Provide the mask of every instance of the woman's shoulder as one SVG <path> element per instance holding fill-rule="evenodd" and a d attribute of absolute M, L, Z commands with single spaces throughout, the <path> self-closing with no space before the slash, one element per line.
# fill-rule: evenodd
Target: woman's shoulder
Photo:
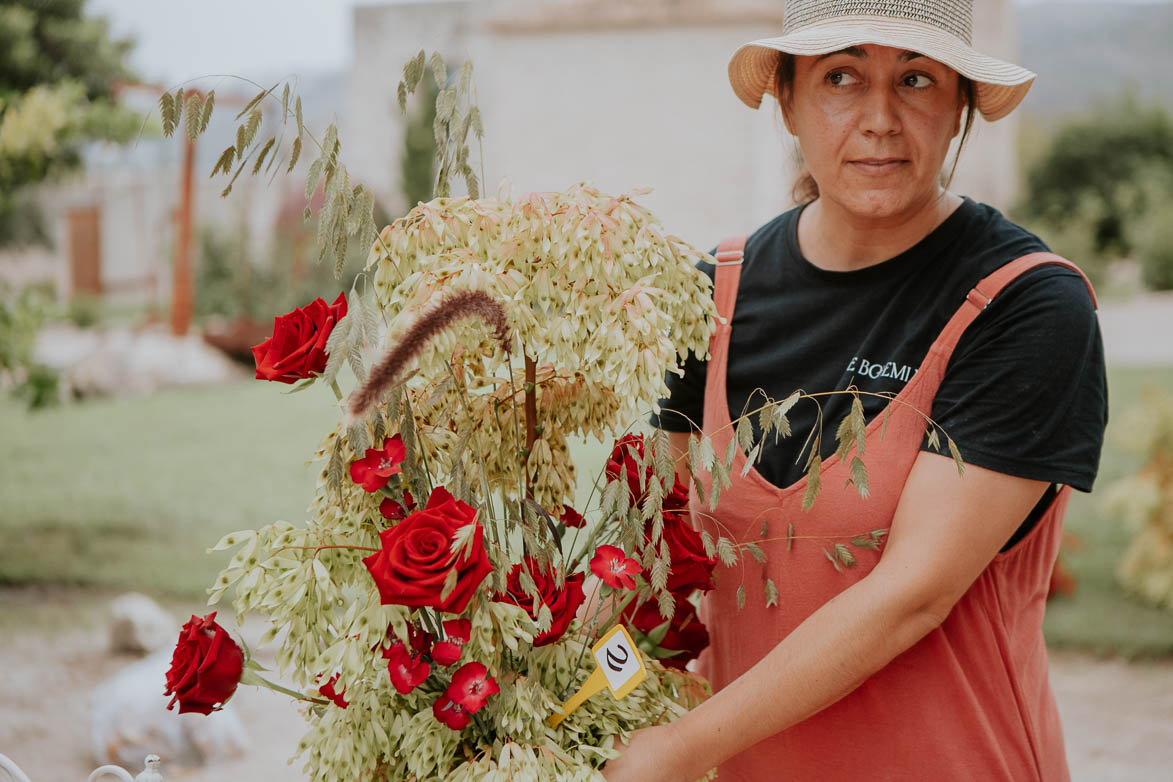
<path fill-rule="evenodd" d="M 963 242 L 965 261 L 961 266 L 966 287 L 971 287 L 1006 265 L 1023 257 L 1040 253 L 1051 253 L 1049 246 L 1042 238 L 1008 218 L 995 206 L 967 199 L 964 207 L 970 211 Z M 1074 299 L 1086 299 L 1090 304 L 1091 298 L 1081 272 L 1060 264 L 1045 264 L 1030 268 L 1008 285 L 1008 292 L 1019 292 L 1039 286 L 1052 289 L 1052 293 L 1069 303 Z M 1080 259 L 1065 259 L 1077 268 Z M 1047 284 L 1045 280 L 1065 280 L 1065 282 Z"/>
<path fill-rule="evenodd" d="M 795 206 L 778 215 L 756 229 L 745 238 L 744 261 L 747 268 L 753 265 L 753 260 L 765 253 L 776 253 L 782 248 L 787 247 L 794 231 L 797 218 L 803 207 Z M 716 267 L 712 262 L 713 258 L 706 258 L 697 263 L 697 267 L 711 277 L 715 276 Z M 709 251 L 709 255 L 714 257 L 719 248 L 720 243 Z M 736 233 L 721 238 L 721 242 L 738 236 Z"/>

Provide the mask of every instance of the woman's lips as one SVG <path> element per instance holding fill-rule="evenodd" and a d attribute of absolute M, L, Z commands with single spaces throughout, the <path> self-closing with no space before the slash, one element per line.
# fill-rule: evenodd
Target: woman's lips
<path fill-rule="evenodd" d="M 909 162 L 905 159 L 893 158 L 868 158 L 849 161 L 849 165 L 858 172 L 868 176 L 882 176 L 890 174 L 900 169 Z"/>

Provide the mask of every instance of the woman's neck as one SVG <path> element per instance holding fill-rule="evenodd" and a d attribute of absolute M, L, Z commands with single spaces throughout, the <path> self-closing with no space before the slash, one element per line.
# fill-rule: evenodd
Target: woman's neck
<path fill-rule="evenodd" d="M 944 221 L 964 200 L 960 197 L 941 188 L 921 206 L 907 213 L 879 218 L 862 217 L 825 198 L 818 198 L 801 212 L 798 228 L 799 246 L 805 258 L 817 267 L 830 271 L 853 271 L 880 263 L 896 256 L 914 246 Z"/>

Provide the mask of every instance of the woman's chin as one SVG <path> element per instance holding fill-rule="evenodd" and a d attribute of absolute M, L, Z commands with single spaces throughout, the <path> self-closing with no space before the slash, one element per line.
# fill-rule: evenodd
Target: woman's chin
<path fill-rule="evenodd" d="M 857 219 L 874 220 L 885 220 L 907 216 L 916 212 L 932 200 L 931 194 L 911 192 L 909 188 L 897 186 L 889 187 L 874 187 L 868 188 L 854 188 L 842 198 L 836 199 L 833 194 L 828 194 L 839 206 Z"/>

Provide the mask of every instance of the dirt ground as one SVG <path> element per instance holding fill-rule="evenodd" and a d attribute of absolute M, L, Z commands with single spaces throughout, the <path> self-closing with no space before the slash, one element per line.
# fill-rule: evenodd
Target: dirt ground
<path fill-rule="evenodd" d="M 135 657 L 109 654 L 101 619 L 106 598 L 67 590 L 0 590 L 0 751 L 18 763 L 34 782 L 78 782 L 100 763 L 90 753 L 88 702 L 92 687 L 134 661 Z M 1071 653 L 1055 653 L 1052 657 L 1052 679 L 1063 721 L 1074 782 L 1154 782 L 1169 779 L 1173 763 L 1173 661 L 1126 662 Z M 234 698 L 234 705 L 247 728 L 250 748 L 245 757 L 181 773 L 162 767 L 165 778 L 194 782 L 263 779 L 267 782 L 292 782 L 303 778 L 297 766 L 285 765 L 303 731 L 301 718 L 285 696 L 246 687 Z M 199 606 L 168 606 L 178 616 Z M 253 628 L 245 628 L 246 640 Z"/>

